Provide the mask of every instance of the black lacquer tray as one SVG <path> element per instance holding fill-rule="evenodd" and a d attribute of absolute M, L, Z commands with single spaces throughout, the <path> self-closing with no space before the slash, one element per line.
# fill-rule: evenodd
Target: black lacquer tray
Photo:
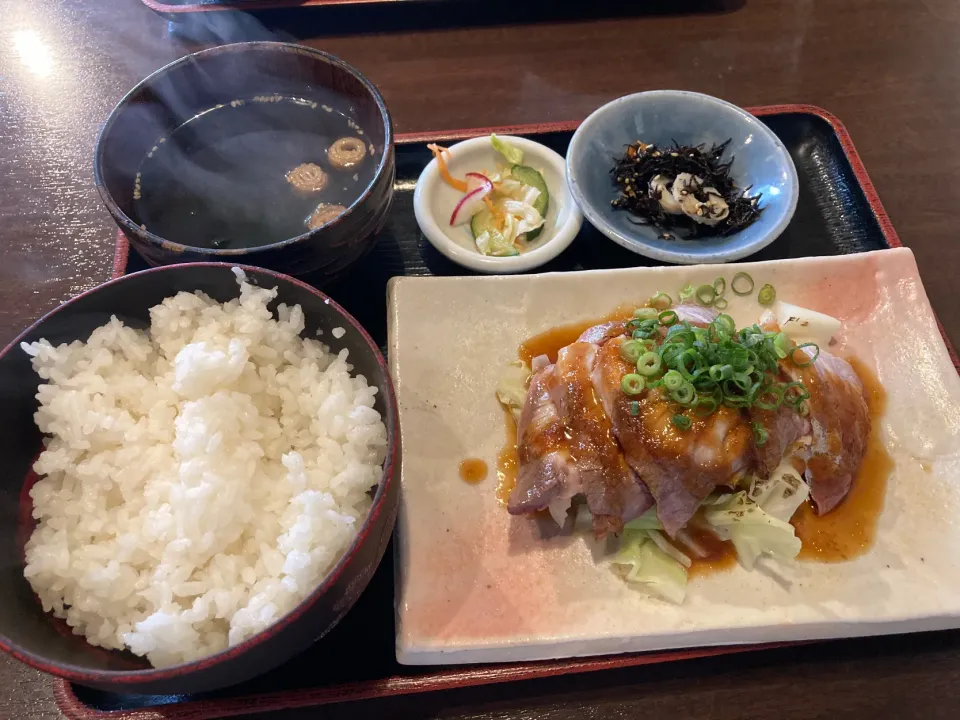
<path fill-rule="evenodd" d="M 769 646 L 735 646 L 527 663 L 446 668 L 400 666 L 394 658 L 393 556 L 390 551 L 359 602 L 335 629 L 306 652 L 270 673 L 240 686 L 198 696 L 139 696 L 111 694 L 55 680 L 58 703 L 68 717 L 89 720 L 142 720 L 146 718 L 197 720 L 311 707 L 339 701 L 404 694 L 682 660 L 715 655 L 761 650 Z M 786 145 L 798 170 L 800 189 L 796 215 L 782 236 L 748 261 L 861 252 L 901 246 L 845 129 L 837 119 L 815 106 L 787 105 L 751 109 Z M 462 275 L 468 272 L 440 255 L 420 233 L 413 214 L 413 190 L 419 174 L 432 157 L 426 142 L 449 142 L 493 132 L 528 136 L 564 154 L 578 122 L 556 124 L 463 130 L 397 137 L 395 198 L 391 213 L 374 250 L 345 276 L 322 288 L 356 317 L 383 349 L 386 343 L 385 283 L 396 275 Z M 586 223 L 568 250 L 538 272 L 610 268 L 659 264 L 617 246 Z M 119 235 L 115 263 L 116 275 L 147 267 Z"/>

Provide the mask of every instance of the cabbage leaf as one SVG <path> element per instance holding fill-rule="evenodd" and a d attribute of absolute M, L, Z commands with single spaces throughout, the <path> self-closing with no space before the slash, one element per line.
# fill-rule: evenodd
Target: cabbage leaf
<path fill-rule="evenodd" d="M 683 566 L 664 552 L 651 538 L 648 532 L 640 530 L 625 530 L 621 538 L 620 549 L 612 561 L 615 568 L 623 577 L 626 582 L 671 603 L 682 604 L 685 598 L 687 583 L 687 573 Z"/>
<path fill-rule="evenodd" d="M 740 562 L 747 570 L 752 570 L 761 554 L 768 554 L 780 560 L 793 560 L 801 550 L 801 543 L 790 523 L 767 512 L 755 502 L 750 500 L 746 492 L 742 491 L 724 496 L 704 509 L 704 517 L 719 538 L 733 542 Z"/>
<path fill-rule="evenodd" d="M 521 361 L 517 360 L 505 366 L 502 371 L 496 387 L 497 398 L 511 413 L 517 422 L 526 399 L 527 385 L 531 372 L 530 367 Z"/>
<path fill-rule="evenodd" d="M 523 158 L 523 152 L 517 148 L 504 141 L 495 134 L 491 134 L 490 139 L 494 150 L 500 154 L 512 165 L 522 164 Z"/>

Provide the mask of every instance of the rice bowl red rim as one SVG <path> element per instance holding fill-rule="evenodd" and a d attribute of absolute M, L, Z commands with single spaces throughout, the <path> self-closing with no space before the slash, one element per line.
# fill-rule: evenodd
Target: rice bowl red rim
<path fill-rule="evenodd" d="M 399 447 L 397 406 L 392 381 L 385 359 L 374 341 L 356 319 L 334 300 L 309 284 L 282 273 L 258 267 L 228 262 L 197 262 L 160 266 L 117 277 L 69 299 L 34 322 L 0 351 L 0 359 L 18 348 L 23 339 L 49 319 L 68 310 L 73 303 L 119 283 L 134 282 L 145 275 L 192 268 L 240 269 L 250 277 L 264 276 L 300 287 L 322 300 L 358 332 L 375 359 L 384 379 L 383 386 L 377 385 L 379 393 L 383 393 L 386 406 L 387 455 L 384 461 L 381 476 L 369 510 L 357 534 L 334 566 L 312 592 L 292 610 L 268 627 L 239 644 L 197 660 L 167 667 L 132 670 L 91 670 L 68 664 L 53 663 L 16 645 L 0 634 L 0 648 L 25 664 L 40 670 L 81 684 L 100 681 L 121 684 L 134 684 L 145 681 L 174 679 L 229 661 L 266 641 L 307 613 L 313 605 L 339 578 L 349 560 L 369 535 L 371 527 L 383 510 L 383 501 L 392 485 Z"/>

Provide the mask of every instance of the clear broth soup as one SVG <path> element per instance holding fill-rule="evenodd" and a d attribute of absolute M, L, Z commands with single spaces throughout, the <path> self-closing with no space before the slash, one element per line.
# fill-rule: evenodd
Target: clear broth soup
<path fill-rule="evenodd" d="M 140 164 L 134 190 L 134 211 L 141 226 L 160 237 L 191 247 L 226 249 L 249 248 L 279 242 L 308 232 L 306 220 L 320 204 L 352 206 L 372 181 L 378 160 L 368 137 L 348 116 L 334 108 L 303 99 L 275 95 L 235 101 L 198 114 L 158 141 Z M 361 164 L 347 169 L 333 168 L 326 157 L 329 146 L 342 137 L 359 138 L 368 149 Z M 317 164 L 329 175 L 325 189 L 315 193 L 298 192 L 287 180 L 287 173 L 303 163 Z"/>

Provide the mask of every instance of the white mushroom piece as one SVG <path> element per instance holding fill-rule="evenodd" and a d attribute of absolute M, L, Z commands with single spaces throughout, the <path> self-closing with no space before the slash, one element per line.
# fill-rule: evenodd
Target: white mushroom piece
<path fill-rule="evenodd" d="M 674 179 L 671 191 L 673 198 L 679 205 L 683 213 L 698 223 L 710 226 L 714 226 L 728 217 L 729 213 L 729 207 L 719 192 L 713 187 L 703 185 L 703 179 L 688 173 L 681 173 Z M 698 195 L 706 199 L 698 200 Z"/>

